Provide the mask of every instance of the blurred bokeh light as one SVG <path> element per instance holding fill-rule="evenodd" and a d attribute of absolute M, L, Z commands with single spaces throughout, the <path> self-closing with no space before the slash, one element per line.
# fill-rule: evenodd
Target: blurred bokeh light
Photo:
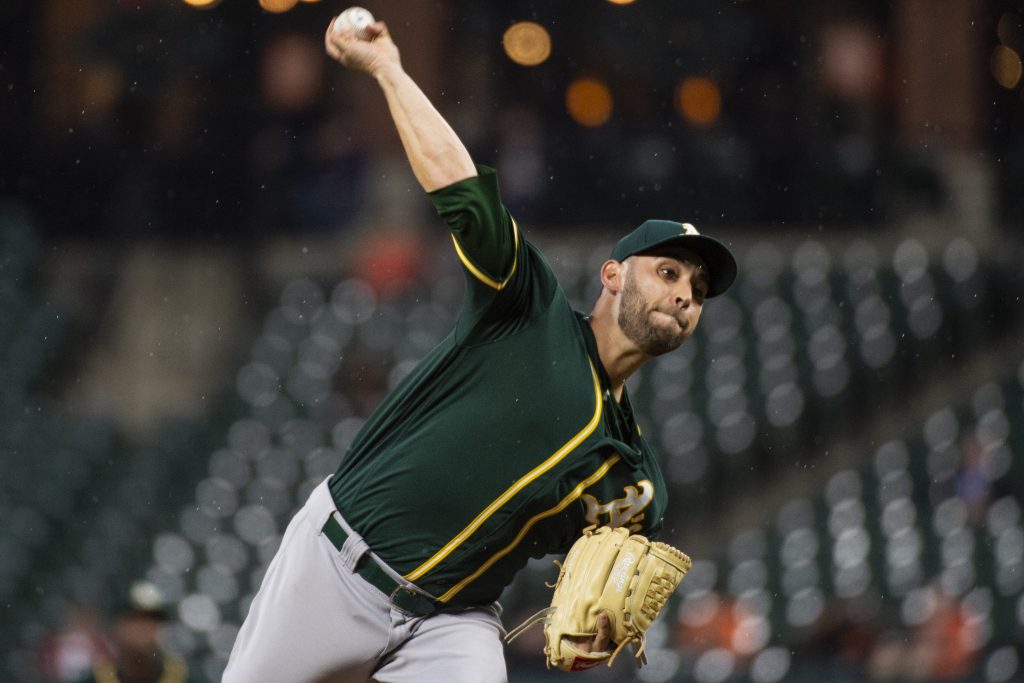
<path fill-rule="evenodd" d="M 525 21 L 512 24 L 503 35 L 502 44 L 506 54 L 512 61 L 524 66 L 536 66 L 547 60 L 551 53 L 552 44 L 549 32 L 542 26 L 534 22 Z"/>
<path fill-rule="evenodd" d="M 685 120 L 694 125 L 705 126 L 713 124 L 720 117 L 722 106 L 722 99 L 719 87 L 710 79 L 703 77 L 690 77 L 685 79 L 677 86 L 676 97 L 676 106 L 679 113 Z"/>
<path fill-rule="evenodd" d="M 603 81 L 592 78 L 581 78 L 572 82 L 567 89 L 565 98 L 567 110 L 574 121 L 586 127 L 597 127 L 607 123 L 611 117 L 613 108 L 612 97 L 609 87 Z"/>
<path fill-rule="evenodd" d="M 295 7 L 298 4 L 299 0 L 259 0 L 259 5 L 268 12 L 275 13 L 283 13 L 288 11 Z"/>
<path fill-rule="evenodd" d="M 1004 45 L 999 45 L 994 48 L 991 58 L 991 67 L 992 73 L 998 84 L 1007 89 L 1014 89 L 1020 81 L 1022 73 L 1022 63 L 1020 55 L 1011 48 Z"/>

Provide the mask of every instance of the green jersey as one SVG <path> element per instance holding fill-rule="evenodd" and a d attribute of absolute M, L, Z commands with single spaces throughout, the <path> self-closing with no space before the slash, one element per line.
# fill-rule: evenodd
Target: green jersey
<path fill-rule="evenodd" d="M 501 202 L 494 170 L 480 166 L 478 175 L 430 194 L 439 214 L 448 224 L 468 281 L 466 298 L 453 330 L 376 409 L 355 439 L 329 485 L 340 513 L 384 561 L 422 588 L 452 606 L 492 603 L 530 558 L 565 552 L 588 524 L 630 526 L 635 532 L 654 535 L 661 526 L 667 495 L 657 459 L 638 429 L 626 393 L 616 402 L 598 356 L 595 338 L 584 316 L 573 310 L 543 255 L 525 239 Z"/>

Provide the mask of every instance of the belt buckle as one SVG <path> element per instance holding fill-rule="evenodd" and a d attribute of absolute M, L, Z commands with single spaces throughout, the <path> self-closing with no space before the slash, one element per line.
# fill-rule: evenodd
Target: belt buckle
<path fill-rule="evenodd" d="M 435 600 L 418 591 L 415 587 L 408 585 L 397 585 L 388 597 L 391 603 L 404 610 L 418 616 L 429 616 L 433 614 L 438 610 L 438 606 Z"/>

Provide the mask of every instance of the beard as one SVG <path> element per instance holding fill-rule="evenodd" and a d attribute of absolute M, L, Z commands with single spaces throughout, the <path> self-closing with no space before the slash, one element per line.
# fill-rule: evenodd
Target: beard
<path fill-rule="evenodd" d="M 685 325 L 679 326 L 663 326 L 654 324 L 650 319 L 651 313 L 659 308 L 651 308 L 648 301 L 639 290 L 633 273 L 629 271 L 626 275 L 622 292 L 622 299 L 617 322 L 625 335 L 629 339 L 645 354 L 652 357 L 662 355 L 678 348 L 689 335 Z M 677 312 L 664 310 L 663 312 L 679 320 Z"/>

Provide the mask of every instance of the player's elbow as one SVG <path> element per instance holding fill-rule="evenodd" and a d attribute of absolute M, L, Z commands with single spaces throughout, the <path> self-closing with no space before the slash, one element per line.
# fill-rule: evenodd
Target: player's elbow
<path fill-rule="evenodd" d="M 421 185 L 426 192 L 433 192 L 478 175 L 474 165 L 468 168 L 464 166 L 456 167 L 438 167 L 431 172 L 424 175 L 420 180 Z"/>

